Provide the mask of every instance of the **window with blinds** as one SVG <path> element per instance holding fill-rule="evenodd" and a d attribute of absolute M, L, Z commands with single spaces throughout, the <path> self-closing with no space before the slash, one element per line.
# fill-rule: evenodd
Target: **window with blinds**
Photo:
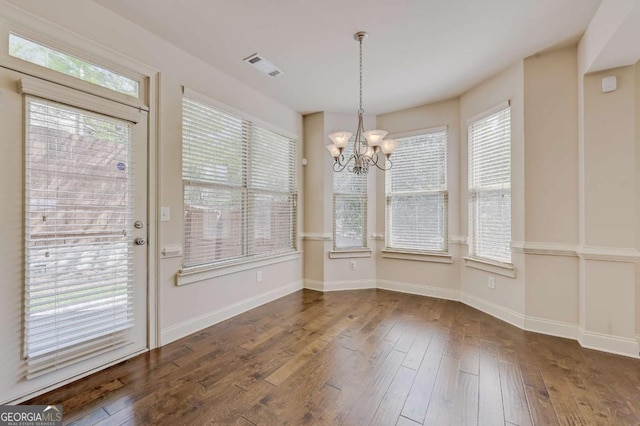
<path fill-rule="evenodd" d="M 247 120 L 205 103 L 184 97 L 183 106 L 182 160 L 184 195 L 184 250 L 183 267 L 191 267 L 295 251 L 297 198 L 296 189 L 296 146 L 294 140 L 267 129 L 262 128 Z"/>
<path fill-rule="evenodd" d="M 367 175 L 358 175 L 345 170 L 345 173 L 337 173 L 333 175 L 334 236 L 334 249 L 350 249 L 365 248 L 367 244 L 366 234 L 367 230 L 366 224 L 367 216 Z M 349 143 L 342 154 L 347 158 L 353 153 L 353 143 Z"/>
<path fill-rule="evenodd" d="M 25 180 L 25 351 L 29 378 L 37 376 L 100 353 L 129 343 L 131 338 L 127 332 L 134 325 L 133 302 L 132 203 L 133 180 L 132 149 L 132 123 L 30 96 L 25 96 L 26 109 Z"/>
<path fill-rule="evenodd" d="M 511 130 L 510 106 L 474 122 L 468 127 L 469 153 L 469 176 L 470 234 L 471 238 L 470 253 L 474 257 L 507 263 L 511 262 Z"/>
<path fill-rule="evenodd" d="M 448 252 L 448 230 L 447 226 L 448 210 L 447 171 L 447 132 L 445 128 L 431 130 L 415 136 L 396 139 L 399 145 L 394 153 L 394 163 L 401 166 L 391 168 L 385 173 L 386 196 L 386 245 L 387 249 L 432 252 Z"/>

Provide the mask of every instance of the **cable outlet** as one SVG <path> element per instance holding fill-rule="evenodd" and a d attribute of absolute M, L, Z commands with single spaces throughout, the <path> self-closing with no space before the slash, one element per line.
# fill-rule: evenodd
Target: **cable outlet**
<path fill-rule="evenodd" d="M 491 289 L 495 289 L 495 277 L 488 277 L 488 288 Z"/>
<path fill-rule="evenodd" d="M 256 276 L 256 280 L 257 282 L 261 282 L 263 278 L 262 271 L 257 271 Z"/>
<path fill-rule="evenodd" d="M 356 270 L 357 268 L 356 262 L 355 260 L 351 260 L 350 263 L 350 270 Z"/>

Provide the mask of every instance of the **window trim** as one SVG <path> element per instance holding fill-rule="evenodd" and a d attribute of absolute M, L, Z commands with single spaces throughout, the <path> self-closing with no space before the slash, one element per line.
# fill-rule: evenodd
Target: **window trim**
<path fill-rule="evenodd" d="M 446 222 L 447 235 L 443 236 L 445 241 L 446 250 L 442 251 L 436 250 L 416 250 L 404 248 L 395 248 L 389 246 L 390 233 L 388 228 L 389 220 L 389 207 L 390 197 L 386 192 L 386 171 L 384 177 L 385 181 L 384 185 L 385 189 L 385 233 L 383 234 L 384 246 L 382 253 L 383 258 L 411 260 L 440 263 L 453 263 L 450 253 L 450 249 L 449 236 L 450 232 L 449 225 L 449 205 L 447 200 Z M 399 139 L 435 133 L 445 132 L 447 139 L 446 147 L 447 151 L 446 162 L 446 173 L 445 177 L 446 189 L 442 190 L 427 190 L 414 193 L 419 194 L 434 194 L 443 193 L 448 201 L 449 195 L 449 157 L 448 153 L 449 149 L 449 125 L 441 125 L 432 127 L 404 132 L 391 134 L 387 136 L 390 139 Z"/>
<path fill-rule="evenodd" d="M 470 182 L 471 170 L 471 157 L 469 153 L 471 149 L 470 136 L 469 129 L 473 123 L 484 119 L 511 107 L 511 100 L 509 99 L 471 117 L 466 120 L 467 128 L 467 199 L 468 207 L 467 211 L 468 221 L 468 230 L 467 243 L 469 256 L 463 258 L 465 262 L 465 266 L 472 268 L 494 273 L 512 278 L 516 278 L 516 273 L 513 263 L 513 251 L 511 247 L 511 241 L 509 241 L 509 245 L 511 257 L 511 262 L 504 262 L 489 258 L 479 256 L 473 252 L 475 228 L 473 224 L 475 216 L 473 214 L 472 201 L 473 196 L 477 197 L 478 191 L 471 188 Z M 489 191 L 503 188 L 497 184 L 495 188 L 485 188 L 484 191 Z M 510 173 L 509 184 L 509 194 L 512 195 L 511 189 L 512 179 Z M 511 115 L 510 116 L 510 129 L 512 124 Z M 511 137 L 509 150 L 511 154 Z"/>
<path fill-rule="evenodd" d="M 219 262 L 185 266 L 181 262 L 181 267 L 176 274 L 176 285 L 180 286 L 251 269 L 301 258 L 299 223 L 300 214 L 299 201 L 299 160 L 300 153 L 298 147 L 299 139 L 297 135 L 274 126 L 241 111 L 209 97 L 186 86 L 182 86 L 182 93 L 181 102 L 185 98 L 219 109 L 244 121 L 249 121 L 252 125 L 278 134 L 293 141 L 295 151 L 292 165 L 294 177 L 294 184 L 293 191 L 280 193 L 292 195 L 295 209 L 292 227 L 292 251 L 273 253 L 260 253 L 252 255 L 244 255 L 226 259 Z M 248 253 L 251 236 L 249 232 L 248 201 L 243 202 L 243 227 L 243 251 Z M 250 193 L 279 193 L 268 190 L 247 187 L 249 169 L 243 179 L 242 187 L 232 187 L 242 189 L 245 195 L 244 199 L 247 201 Z M 182 179 L 182 200 L 184 204 L 184 185 L 188 180 Z M 182 240 L 183 250 L 179 257 L 184 260 L 184 240 Z M 225 184 L 208 184 L 217 187 L 225 187 Z"/>

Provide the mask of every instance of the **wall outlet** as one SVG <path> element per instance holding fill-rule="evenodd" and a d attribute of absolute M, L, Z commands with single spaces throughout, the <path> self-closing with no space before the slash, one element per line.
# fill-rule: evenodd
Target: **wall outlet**
<path fill-rule="evenodd" d="M 356 270 L 357 268 L 356 262 L 355 260 L 351 260 L 350 263 L 350 270 Z"/>
<path fill-rule="evenodd" d="M 495 289 L 495 277 L 488 277 L 488 288 L 491 289 Z"/>
<path fill-rule="evenodd" d="M 262 272 L 263 271 L 257 271 L 256 274 L 256 280 L 257 282 L 261 282 L 263 277 Z"/>

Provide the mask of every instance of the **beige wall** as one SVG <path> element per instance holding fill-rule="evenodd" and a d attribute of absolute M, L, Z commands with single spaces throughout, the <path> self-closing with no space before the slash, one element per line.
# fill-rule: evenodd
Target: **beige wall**
<path fill-rule="evenodd" d="M 638 152 L 637 71 L 634 65 L 586 75 L 583 80 L 584 114 L 583 138 L 580 142 L 583 155 L 583 171 L 580 182 L 584 196 L 582 210 L 584 236 L 581 242 L 580 289 L 581 308 L 580 317 L 580 330 L 585 340 L 602 339 L 602 334 L 619 347 L 632 346 L 638 331 L 638 282 L 636 261 L 638 257 L 638 207 L 640 156 Z M 605 76 L 616 76 L 618 89 L 608 93 L 602 93 L 601 82 Z"/>
<path fill-rule="evenodd" d="M 578 260 L 575 252 L 567 254 L 567 247 L 573 248 L 578 242 L 578 94 L 577 49 L 571 47 L 548 53 L 533 56 L 524 60 L 525 137 L 525 242 L 530 243 L 543 243 L 549 252 L 545 254 L 525 254 L 526 276 L 525 310 L 527 316 L 571 324 L 578 324 Z"/>
<path fill-rule="evenodd" d="M 310 288 L 333 290 L 339 288 L 364 288 L 375 287 L 376 277 L 375 257 L 359 257 L 331 258 L 329 254 L 333 249 L 333 178 L 338 179 L 349 171 L 334 173 L 332 167 L 334 162 L 325 147 L 331 142 L 326 135 L 333 132 L 343 130 L 355 132 L 357 124 L 357 115 L 322 112 L 304 116 L 305 135 L 304 142 L 304 151 L 308 164 L 304 167 L 305 193 L 305 207 L 306 214 L 304 226 L 304 279 Z M 376 201 L 376 190 L 375 171 L 371 170 L 368 176 L 368 191 L 369 207 L 367 211 L 367 243 L 369 248 L 375 249 L 375 240 L 370 237 L 375 228 L 376 212 L 370 206 L 374 206 Z M 373 116 L 364 116 L 364 129 L 373 129 L 375 120 Z M 356 270 L 351 270 L 351 262 L 355 262 Z"/>
<path fill-rule="evenodd" d="M 563 243 L 574 244 L 578 242 L 577 216 L 578 208 L 578 153 L 577 92 L 578 88 L 577 75 L 577 52 L 575 46 L 565 49 L 528 58 L 524 61 L 525 131 L 525 194 L 526 216 L 525 235 L 527 241 Z"/>

